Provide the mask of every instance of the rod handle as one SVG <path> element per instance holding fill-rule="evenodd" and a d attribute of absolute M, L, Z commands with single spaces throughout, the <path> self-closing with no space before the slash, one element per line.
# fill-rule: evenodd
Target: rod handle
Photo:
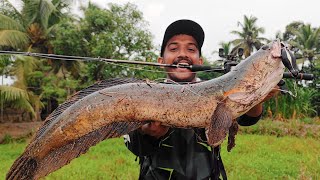
<path fill-rule="evenodd" d="M 314 79 L 314 75 L 313 74 L 305 73 L 298 73 L 297 77 L 295 77 L 289 72 L 284 72 L 283 74 L 283 78 L 291 78 L 295 79 L 308 80 L 312 80 Z"/>

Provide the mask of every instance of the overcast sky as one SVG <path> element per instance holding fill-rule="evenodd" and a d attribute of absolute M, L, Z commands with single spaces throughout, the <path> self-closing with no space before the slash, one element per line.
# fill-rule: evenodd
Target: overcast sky
<path fill-rule="evenodd" d="M 139 10 L 143 12 L 144 19 L 149 22 L 149 29 L 154 37 L 154 44 L 160 46 L 163 36 L 163 34 L 167 26 L 174 21 L 180 19 L 190 19 L 199 23 L 203 28 L 205 32 L 205 40 L 202 51 L 204 55 L 210 59 L 218 58 L 215 56 L 211 55 L 212 51 L 218 50 L 220 41 L 228 41 L 235 38 L 236 36 L 230 34 L 230 31 L 235 30 L 240 30 L 237 24 L 238 21 L 243 22 L 243 16 L 245 15 L 249 16 L 252 15 L 258 18 L 257 25 L 265 28 L 265 32 L 262 36 L 266 38 L 273 39 L 277 31 L 284 32 L 285 26 L 294 21 L 302 21 L 305 23 L 310 23 L 314 27 L 320 27 L 320 1 L 312 0 L 307 1 L 281 0 L 269 0 L 265 1 L 253 0 L 218 0 L 197 0 L 193 1 L 181 0 L 90 0 L 102 7 L 108 7 L 107 4 L 111 2 L 121 4 L 128 2 L 130 2 L 137 5 Z"/>

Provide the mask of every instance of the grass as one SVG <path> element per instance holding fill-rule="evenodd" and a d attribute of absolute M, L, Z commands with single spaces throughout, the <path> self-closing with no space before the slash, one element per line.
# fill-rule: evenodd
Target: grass
<path fill-rule="evenodd" d="M 278 137 L 293 136 L 301 138 L 305 138 L 309 137 L 315 139 L 320 140 L 320 120 L 315 118 L 313 119 L 309 118 L 305 118 L 303 119 L 292 120 L 280 121 L 274 121 L 270 119 L 265 119 L 258 121 L 260 122 L 253 126 L 244 127 L 244 126 L 240 128 L 240 133 L 242 134 L 246 134 L 273 135 Z"/>
<path fill-rule="evenodd" d="M 236 141 L 237 145 L 230 153 L 226 152 L 226 145 L 222 145 L 222 156 L 229 179 L 320 179 L 320 142 L 314 138 L 280 137 L 265 135 L 238 135 Z M 74 160 L 68 165 L 49 175 L 44 179 L 74 179 L 78 180 L 85 179 L 138 179 L 139 167 L 134 155 L 129 152 L 124 145 L 122 138 L 118 139 L 113 139 L 102 142 L 95 147 L 91 148 L 89 152 Z M 0 179 L 4 179 L 6 173 L 15 159 L 21 154 L 26 145 L 25 143 L 0 144 Z"/>
<path fill-rule="evenodd" d="M 320 179 L 320 142 L 314 139 L 310 138 L 284 137 L 254 135 L 240 135 L 242 136 L 237 136 L 236 147 L 229 153 L 222 151 L 222 156 L 230 179 Z"/>

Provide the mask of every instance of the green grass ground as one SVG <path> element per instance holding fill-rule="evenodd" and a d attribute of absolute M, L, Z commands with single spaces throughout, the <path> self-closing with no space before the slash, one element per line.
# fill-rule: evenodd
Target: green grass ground
<path fill-rule="evenodd" d="M 320 141 L 310 138 L 284 137 L 280 137 L 264 135 L 238 135 L 236 141 L 237 145 L 230 153 L 226 151 L 225 143 L 222 148 L 222 156 L 229 179 L 306 179 L 320 179 Z M 49 175 L 44 179 L 74 179 L 78 180 L 85 179 L 137 179 L 139 168 L 134 156 L 125 147 L 122 139 L 112 139 L 107 141 L 102 142 L 95 147 L 91 148 L 89 152 L 74 160 L 68 165 Z M 0 179 L 4 179 L 6 173 L 13 162 L 22 152 L 26 145 L 25 143 L 13 143 L 9 144 L 4 144 L 0 145 Z"/>

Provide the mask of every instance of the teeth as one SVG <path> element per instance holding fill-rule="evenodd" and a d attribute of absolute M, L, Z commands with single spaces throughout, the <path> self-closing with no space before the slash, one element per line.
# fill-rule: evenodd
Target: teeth
<path fill-rule="evenodd" d="M 178 63 L 178 65 L 190 65 L 187 63 Z"/>

